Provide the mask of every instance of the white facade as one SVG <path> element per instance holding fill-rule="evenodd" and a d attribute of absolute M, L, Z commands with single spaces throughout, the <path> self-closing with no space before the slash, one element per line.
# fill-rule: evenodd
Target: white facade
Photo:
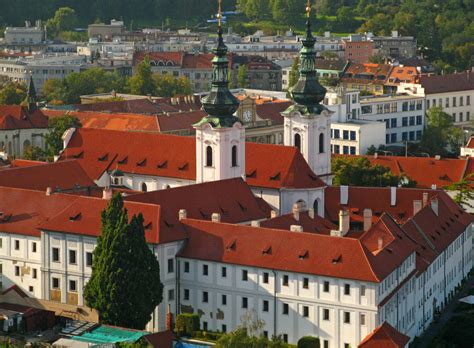
<path fill-rule="evenodd" d="M 385 138 L 386 126 L 384 122 L 357 120 L 350 120 L 345 123 L 331 123 L 331 153 L 336 154 L 365 155 L 369 147 L 374 146 L 377 148 L 381 145 L 385 145 Z"/>
<path fill-rule="evenodd" d="M 45 41 L 46 32 L 42 25 L 41 21 L 37 21 L 35 26 L 33 28 L 28 21 L 26 27 L 6 27 L 4 34 L 4 40 L 6 44 L 23 44 L 28 45 L 35 44 L 39 44 Z"/>
<path fill-rule="evenodd" d="M 38 129 L 26 129 L 4 130 L 0 130 L 0 151 L 5 152 L 8 156 L 18 158 L 22 157 L 26 148 L 32 146 L 39 147 L 45 149 L 46 144 L 45 143 L 44 137 L 48 132 L 48 128 L 42 128 Z"/>

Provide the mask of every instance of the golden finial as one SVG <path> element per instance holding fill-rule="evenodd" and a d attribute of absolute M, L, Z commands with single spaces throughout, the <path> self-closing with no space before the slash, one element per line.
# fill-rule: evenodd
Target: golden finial
<path fill-rule="evenodd" d="M 311 9 L 311 0 L 307 0 L 306 13 L 308 18 L 310 17 L 311 11 L 312 7 Z"/>
<path fill-rule="evenodd" d="M 222 0 L 218 0 L 218 11 L 217 16 L 218 22 L 218 26 L 221 27 L 222 15 L 222 11 L 221 7 L 222 3 Z"/>

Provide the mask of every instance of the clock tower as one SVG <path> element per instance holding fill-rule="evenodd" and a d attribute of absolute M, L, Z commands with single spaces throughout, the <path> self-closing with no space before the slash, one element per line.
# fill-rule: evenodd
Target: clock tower
<path fill-rule="evenodd" d="M 327 90 L 319 83 L 316 73 L 315 64 L 316 55 L 315 46 L 316 39 L 312 35 L 310 18 L 311 14 L 311 2 L 308 0 L 306 11 L 307 13 L 306 34 L 302 41 L 303 47 L 300 53 L 300 66 L 299 70 L 300 76 L 297 83 L 289 90 L 291 97 L 296 103 L 282 113 L 284 120 L 284 144 L 288 146 L 294 146 L 299 149 L 313 171 L 326 183 L 331 184 L 332 179 L 331 172 L 330 127 L 331 122 L 330 118 L 332 113 L 321 103 L 324 99 Z"/>
<path fill-rule="evenodd" d="M 218 35 L 217 46 L 213 49 L 214 57 L 212 61 L 213 68 L 211 89 L 209 94 L 202 98 L 203 109 L 208 115 L 195 125 L 196 133 L 196 179 L 197 183 L 209 181 L 222 180 L 237 177 L 245 177 L 245 129 L 240 119 L 234 115 L 239 106 L 239 101 L 228 89 L 228 63 L 227 54 L 228 50 L 223 40 L 221 0 L 218 0 Z"/>

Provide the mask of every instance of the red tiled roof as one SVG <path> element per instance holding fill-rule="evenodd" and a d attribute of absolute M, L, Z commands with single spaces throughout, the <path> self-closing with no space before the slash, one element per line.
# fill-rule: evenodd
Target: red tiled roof
<path fill-rule="evenodd" d="M 363 63 L 357 63 L 351 62 L 346 69 L 345 74 L 344 72 L 343 80 L 349 80 L 347 79 L 358 80 L 365 80 L 369 81 L 373 83 L 381 83 L 386 81 L 393 66 L 385 64 Z M 365 76 L 370 77 L 370 79 L 366 79 Z"/>
<path fill-rule="evenodd" d="M 359 344 L 358 348 L 403 348 L 407 345 L 410 340 L 408 336 L 402 334 L 385 321 L 383 324 L 377 327 L 374 331 L 364 338 L 364 340 Z"/>
<path fill-rule="evenodd" d="M 263 119 L 271 119 L 273 122 L 273 124 L 283 124 L 284 120 L 283 115 L 282 117 L 281 112 L 285 111 L 289 107 L 295 103 L 289 100 L 277 100 L 279 101 L 274 101 L 263 103 L 257 103 L 256 107 L 256 111 L 258 116 Z"/>
<path fill-rule="evenodd" d="M 190 130 L 194 132 L 193 124 L 199 122 L 202 118 L 206 116 L 205 112 L 201 110 L 194 111 L 175 113 L 162 114 L 157 116 L 157 121 L 161 132 L 165 132 L 183 130 Z"/>
<path fill-rule="evenodd" d="M 472 136 L 471 136 L 466 146 L 468 148 L 474 148 L 474 137 Z"/>
<path fill-rule="evenodd" d="M 298 225 L 302 227 L 304 232 L 313 233 L 317 233 L 329 235 L 332 229 L 337 231 L 338 227 L 328 220 L 321 217 L 315 213 L 314 218 L 310 217 L 308 211 L 304 212 L 299 212 L 299 220 L 296 220 L 293 214 L 284 215 L 271 219 L 261 222 L 260 225 L 262 227 L 276 229 L 290 230 L 291 225 Z"/>
<path fill-rule="evenodd" d="M 187 69 L 212 69 L 212 60 L 214 56 L 213 54 L 185 54 L 183 58 L 182 67 L 182 68 Z"/>
<path fill-rule="evenodd" d="M 20 297 L 24 298 L 28 298 L 30 296 L 24 292 L 17 284 L 13 285 L 1 292 L 3 293 L 0 294 L 5 295 L 11 291 L 15 291 Z"/>
<path fill-rule="evenodd" d="M 348 279 L 354 279 L 372 282 L 378 282 L 382 280 L 404 261 L 408 250 L 399 255 L 394 252 L 382 252 L 375 255 L 371 254 L 358 239 L 328 236 L 320 234 L 270 229 L 186 219 L 183 222 L 189 237 L 185 247 L 178 255 L 179 257 L 219 262 L 286 271 Z M 392 245 L 399 245 L 398 238 Z M 387 216 L 382 219 L 387 220 L 391 219 Z M 396 251 L 402 250 L 398 246 Z"/>
<path fill-rule="evenodd" d="M 172 348 L 173 346 L 173 341 L 175 337 L 173 332 L 168 330 L 168 331 L 159 332 L 151 334 L 144 336 L 144 339 L 154 348 Z"/>
<path fill-rule="evenodd" d="M 46 188 L 59 189 L 71 189 L 77 186 L 86 187 L 96 186 L 94 182 L 86 173 L 82 168 L 78 161 L 74 160 L 69 160 L 55 163 L 51 163 L 37 162 L 28 166 L 24 166 L 16 167 L 0 171 L 0 186 L 42 191 L 45 192 Z"/>
<path fill-rule="evenodd" d="M 195 138 L 150 133 L 124 132 L 80 128 L 76 131 L 62 155 L 60 160 L 77 158 L 88 175 L 94 178 L 99 178 L 105 170 L 117 168 L 127 173 L 176 178 L 188 180 L 195 180 L 196 174 Z M 246 160 L 247 182 L 250 186 L 272 188 L 316 188 L 326 186 L 311 170 L 301 154 L 295 147 L 290 147 L 252 143 L 246 143 Z"/>
<path fill-rule="evenodd" d="M 148 55 L 151 61 L 152 65 L 158 65 L 161 61 L 165 66 L 167 63 L 171 63 L 175 66 L 180 66 L 183 60 L 184 52 L 136 52 L 134 56 L 135 65 L 139 63 Z"/>
<path fill-rule="evenodd" d="M 15 105 L 0 105 L 0 129 L 6 130 L 21 129 L 31 129 L 48 128 L 48 119 L 40 110 L 36 110 L 31 114 L 26 107 Z"/>
<path fill-rule="evenodd" d="M 341 188 L 336 186 L 332 186 L 325 189 L 325 217 L 331 221 L 337 222 L 340 209 L 349 209 L 350 217 L 352 221 L 363 222 L 363 211 L 367 208 L 372 210 L 373 216 L 373 220 L 377 220 L 383 213 L 389 213 L 398 223 L 403 223 L 413 215 L 413 200 L 423 200 L 423 193 L 427 192 L 430 198 L 441 192 L 437 190 L 428 190 L 400 188 L 396 188 L 396 203 L 393 207 L 391 204 L 391 188 L 387 187 L 383 188 L 365 187 L 348 187 L 348 204 L 341 204 Z"/>
<path fill-rule="evenodd" d="M 11 168 L 27 167 L 34 166 L 42 164 L 47 164 L 47 162 L 38 161 L 32 160 L 18 159 L 16 159 L 11 162 Z"/>
<path fill-rule="evenodd" d="M 388 77 L 388 83 L 390 84 L 397 85 L 401 82 L 404 82 L 409 83 L 414 82 L 415 78 L 418 74 L 416 67 L 404 66 L 394 66 L 390 73 Z"/>
<path fill-rule="evenodd" d="M 100 112 L 122 113 L 154 114 L 173 111 L 177 110 L 166 103 L 156 103 L 146 98 L 140 98 L 142 99 L 137 99 L 117 101 L 108 101 L 74 105 L 74 107 L 77 111 Z"/>
<path fill-rule="evenodd" d="M 465 72 L 442 75 L 423 75 L 419 77 L 419 82 L 425 90 L 425 94 L 447 93 L 450 92 L 463 91 L 474 90 L 474 72 L 470 71 L 465 71 Z"/>

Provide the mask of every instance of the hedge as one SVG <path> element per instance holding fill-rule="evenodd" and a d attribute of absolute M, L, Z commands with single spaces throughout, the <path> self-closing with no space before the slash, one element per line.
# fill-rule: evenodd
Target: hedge
<path fill-rule="evenodd" d="M 179 314 L 176 318 L 176 323 L 175 327 L 178 334 L 178 335 L 183 336 L 189 336 L 189 337 L 193 335 L 193 332 L 199 330 L 200 326 L 200 319 L 198 315 L 197 314 L 183 313 L 184 314 Z"/>
<path fill-rule="evenodd" d="M 309 336 L 305 336 L 305 337 L 300 338 L 297 345 L 298 348 L 320 348 L 320 341 L 318 337 Z"/>

